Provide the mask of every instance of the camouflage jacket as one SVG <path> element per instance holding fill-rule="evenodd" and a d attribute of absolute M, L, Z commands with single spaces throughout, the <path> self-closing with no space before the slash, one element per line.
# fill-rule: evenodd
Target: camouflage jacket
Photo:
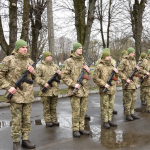
<path fill-rule="evenodd" d="M 133 71 L 136 66 L 136 63 L 135 58 L 132 58 L 128 56 L 130 55 L 125 55 L 119 65 L 118 68 L 117 67 L 119 74 L 118 72 L 119 77 L 122 81 L 122 85 L 123 89 L 133 89 L 137 89 L 138 85 L 137 81 L 137 77 L 135 75 L 133 78 L 133 82 L 131 79 L 131 81 L 128 86 L 129 87 L 125 88 L 125 85 L 128 78 L 129 80 L 129 77 Z"/>
<path fill-rule="evenodd" d="M 1 62 L 3 63 L 0 69 L 0 82 L 1 88 L 6 89 L 6 90 L 10 89 L 10 88 L 15 86 L 15 82 L 19 79 L 24 71 L 27 70 L 27 67 L 32 64 L 33 64 L 33 61 L 30 59 L 28 54 L 24 55 L 18 53 L 14 50 L 10 56 L 5 57 L 3 61 Z M 21 85 L 23 88 L 22 92 L 19 88 L 17 88 L 17 92 L 15 93 L 10 101 L 8 100 L 6 100 L 6 102 L 17 103 L 30 103 L 34 101 L 33 89 L 33 85 L 25 82 Z M 33 75 L 30 73 L 28 73 L 27 78 L 32 80 L 35 79 L 35 75 Z"/>
<path fill-rule="evenodd" d="M 109 66 L 106 62 L 108 61 L 101 59 L 99 63 L 96 67 L 94 71 L 94 75 L 93 80 L 99 87 L 99 92 L 100 94 L 104 94 L 103 91 L 107 82 L 108 79 L 113 70 L 114 66 L 112 65 L 112 61 Z M 114 80 L 112 80 L 112 86 L 109 86 L 109 88 L 107 92 L 107 94 L 114 95 L 116 91 L 116 81 Z M 117 78 L 118 76 L 115 72 L 115 77 Z"/>
<path fill-rule="evenodd" d="M 144 78 L 142 77 L 144 76 L 149 72 L 150 68 L 150 58 L 148 57 L 146 57 L 141 64 L 139 68 L 140 68 L 138 71 L 138 73 L 140 81 L 142 81 L 140 80 Z M 143 84 L 142 82 L 141 86 L 150 86 L 150 77 L 146 78 L 145 77 Z M 139 62 L 142 60 L 140 57 Z"/>
<path fill-rule="evenodd" d="M 70 96 L 74 95 L 73 92 L 75 85 L 76 83 L 77 85 L 77 80 L 85 64 L 86 64 L 83 57 L 80 58 L 82 59 L 78 59 L 78 58 L 74 53 L 72 54 L 71 54 L 70 58 L 68 58 L 65 62 L 65 68 L 62 72 L 62 73 L 61 77 L 63 81 L 67 86 L 68 84 L 68 96 Z M 80 87 L 76 96 L 79 97 L 88 97 L 89 93 L 89 84 L 87 79 L 83 79 L 83 84 L 85 85 L 81 86 L 80 84 Z M 86 72 L 85 75 L 88 76 L 91 74 Z"/>
<path fill-rule="evenodd" d="M 49 62 L 45 62 L 43 59 L 42 62 L 40 65 L 38 65 L 36 72 L 36 80 L 35 78 L 36 83 L 40 85 L 40 88 L 41 90 L 48 81 L 57 71 L 58 69 L 59 71 L 59 66 L 55 65 L 53 61 Z M 40 96 L 54 96 L 52 95 L 58 96 L 59 94 L 59 86 L 57 82 L 53 82 L 52 84 L 52 88 L 50 85 L 47 90 L 47 91 L 43 93 L 40 90 Z M 60 79 L 60 76 L 58 76 L 58 79 Z"/>

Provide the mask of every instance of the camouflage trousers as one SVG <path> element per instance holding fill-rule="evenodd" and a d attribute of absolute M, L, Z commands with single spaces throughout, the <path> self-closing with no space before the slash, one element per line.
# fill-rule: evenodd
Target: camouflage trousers
<path fill-rule="evenodd" d="M 84 126 L 85 120 L 85 116 L 87 109 L 87 97 L 81 97 L 71 96 L 70 98 L 72 110 L 72 130 L 75 131 L 82 131 L 84 129 L 85 125 Z"/>
<path fill-rule="evenodd" d="M 112 120 L 113 111 L 114 107 L 114 95 L 104 94 L 100 94 L 100 103 L 102 118 L 103 122 L 107 122 Z"/>
<path fill-rule="evenodd" d="M 147 107 L 147 110 L 150 110 L 150 87 L 142 87 L 142 90 L 144 97 Z"/>
<path fill-rule="evenodd" d="M 125 90 L 123 90 L 123 94 L 122 99 L 123 97 L 122 101 L 123 99 L 123 106 L 125 109 L 125 101 L 124 97 L 125 99 L 124 91 Z M 123 85 L 122 88 L 123 89 Z"/>
<path fill-rule="evenodd" d="M 140 84 L 140 97 L 141 101 L 145 102 L 145 96 L 146 96 L 143 90 L 144 86 L 143 88 Z"/>
<path fill-rule="evenodd" d="M 12 126 L 11 130 L 12 134 L 11 137 L 13 138 L 13 142 L 17 142 L 20 141 L 20 135 L 22 132 L 22 140 L 27 140 L 29 135 L 29 133 L 31 130 L 30 117 L 32 104 L 30 103 L 10 103 L 10 109 L 12 116 Z"/>
<path fill-rule="evenodd" d="M 47 96 L 43 97 L 40 98 L 42 98 L 43 108 L 43 113 L 44 119 L 46 123 L 51 122 L 56 122 L 57 120 L 57 114 L 56 109 L 58 98 L 58 96 Z"/>
<path fill-rule="evenodd" d="M 128 115 L 134 114 L 134 110 L 136 102 L 137 96 L 137 89 L 132 89 L 130 90 L 123 90 L 123 92 L 125 103 L 125 114 Z"/>

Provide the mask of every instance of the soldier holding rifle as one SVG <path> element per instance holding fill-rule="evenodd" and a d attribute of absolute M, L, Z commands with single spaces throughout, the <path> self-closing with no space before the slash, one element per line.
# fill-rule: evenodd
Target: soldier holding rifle
<path fill-rule="evenodd" d="M 82 45 L 79 43 L 74 43 L 73 45 L 73 49 L 70 56 L 65 62 L 65 68 L 62 72 L 62 79 L 65 84 L 68 85 L 68 96 L 70 96 L 71 105 L 72 109 L 72 124 L 73 136 L 76 137 L 80 137 L 80 134 L 89 135 L 89 131 L 87 131 L 84 129 L 85 125 L 84 126 L 85 121 L 84 118 L 86 113 L 87 107 L 87 101 L 89 93 L 89 85 L 88 81 L 90 73 L 90 69 L 86 64 L 84 60 L 84 58 L 82 54 Z M 82 80 L 83 86 L 81 86 L 78 82 L 77 84 L 77 80 L 80 75 L 83 68 L 85 69 L 85 75 L 83 81 Z M 73 93 L 74 89 L 78 89 L 77 93 Z"/>
<path fill-rule="evenodd" d="M 132 76 L 132 80 L 130 79 L 129 78 L 132 73 L 133 75 L 133 70 L 138 70 L 139 68 L 139 66 L 136 66 L 135 56 L 135 52 L 134 48 L 131 47 L 127 49 L 127 55 L 124 56 L 119 66 L 118 65 L 119 77 L 122 81 L 124 101 L 125 101 L 125 108 L 126 120 L 131 121 L 133 121 L 133 119 L 140 119 L 140 117 L 135 115 L 134 112 L 135 105 L 137 97 L 137 92 L 138 84 L 136 74 L 134 74 L 133 78 Z"/>
<path fill-rule="evenodd" d="M 117 76 L 118 70 L 115 68 L 114 67 L 112 63 L 111 64 L 111 59 L 110 52 L 106 51 L 103 51 L 102 55 L 102 59 L 99 62 L 99 63 L 96 67 L 94 71 L 94 75 L 93 80 L 99 87 L 100 99 L 100 104 L 103 122 L 103 127 L 109 130 L 110 126 L 116 127 L 118 125 L 114 123 L 113 124 L 112 119 L 114 104 L 114 95 L 116 91 L 116 83 L 118 80 Z M 111 75 L 113 71 L 113 75 L 114 74 L 111 81 L 111 85 L 107 84 L 107 82 L 110 76 L 110 73 Z M 107 89 L 106 92 L 104 91 L 105 87 Z"/>
<path fill-rule="evenodd" d="M 143 100 L 145 100 L 147 107 L 147 112 L 150 113 L 150 76 L 149 78 L 150 74 L 150 48 L 148 51 L 148 55 L 147 58 L 145 53 L 142 53 L 143 57 L 145 57 L 145 58 L 143 62 L 140 66 L 140 68 L 138 72 L 138 73 L 140 77 L 141 86 L 142 90 L 142 94 Z"/>
<path fill-rule="evenodd" d="M 41 101 L 43 104 L 43 112 L 44 118 L 46 125 L 46 126 L 51 127 L 54 125 L 58 126 L 59 124 L 59 122 L 57 120 L 57 115 L 56 108 L 58 99 L 59 91 L 59 85 L 58 83 L 54 81 L 55 82 L 50 83 L 50 86 L 48 83 L 49 79 L 55 74 L 57 73 L 58 75 L 57 79 L 60 79 L 61 77 L 61 71 L 59 70 L 59 66 L 55 65 L 53 61 L 52 60 L 52 56 L 50 52 L 48 51 L 47 51 L 43 53 L 43 59 L 41 64 L 37 67 L 36 74 L 36 83 L 40 85 L 42 90 L 44 86 L 46 90 L 44 91 L 40 91 Z"/>
<path fill-rule="evenodd" d="M 31 143 L 29 139 L 28 140 L 29 134 L 31 130 L 30 118 L 32 103 L 34 101 L 33 88 L 33 84 L 30 84 L 25 82 L 20 86 L 20 90 L 19 88 L 15 89 L 14 87 L 16 82 L 20 77 L 25 70 L 27 70 L 30 72 L 26 75 L 28 79 L 33 80 L 35 77 L 35 73 L 34 68 L 29 64 L 33 64 L 33 61 L 29 58 L 29 54 L 27 52 L 27 43 L 23 40 L 19 39 L 21 40 L 16 41 L 15 48 L 11 55 L 4 58 L 2 66 L 0 69 L 0 78 L 1 88 L 8 90 L 9 93 L 13 94 L 13 97 L 6 102 L 10 103 L 10 109 L 12 116 L 12 126 L 11 130 L 12 134 L 11 136 L 13 139 L 13 150 L 21 150 L 20 143 L 20 134 L 22 134 L 22 146 L 28 148 L 35 148 L 35 144 Z"/>

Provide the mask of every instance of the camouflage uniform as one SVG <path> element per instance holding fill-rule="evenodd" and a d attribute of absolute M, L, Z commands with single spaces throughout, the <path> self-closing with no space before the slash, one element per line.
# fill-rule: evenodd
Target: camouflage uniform
<path fill-rule="evenodd" d="M 43 104 L 43 111 L 44 119 L 46 123 L 51 122 L 55 122 L 57 121 L 57 117 L 56 108 L 58 99 L 59 91 L 59 86 L 57 82 L 53 82 L 51 87 L 50 85 L 46 91 L 47 92 L 42 93 L 42 91 L 40 91 L 41 100 Z M 42 89 L 51 77 L 56 73 L 59 68 L 57 65 L 55 65 L 53 61 L 49 62 L 42 60 L 42 63 L 37 67 L 36 74 L 36 80 L 35 78 L 36 83 L 40 85 L 41 86 L 40 88 Z M 60 79 L 60 76 L 57 78 Z"/>
<path fill-rule="evenodd" d="M 116 66 L 116 62 L 112 57 L 111 59 L 111 63 L 113 66 L 114 68 Z M 101 60 L 101 56 L 100 58 L 96 63 L 97 66 L 100 62 Z M 115 93 L 112 98 L 113 100 L 113 104 L 115 102 Z M 100 104 L 101 106 L 101 103 Z M 114 106 L 115 105 L 113 105 L 113 106 Z M 114 107 L 113 108 L 114 110 Z"/>
<path fill-rule="evenodd" d="M 89 84 L 87 79 L 83 79 L 83 84 L 85 84 L 78 89 L 78 92 L 75 96 L 73 92 L 75 85 L 76 83 L 77 85 L 77 80 L 85 64 L 85 62 L 83 56 L 76 56 L 73 52 L 70 57 L 65 62 L 65 68 L 62 72 L 62 73 L 61 77 L 63 81 L 67 86 L 68 84 L 68 96 L 70 96 L 71 105 L 72 109 L 72 130 L 75 131 L 81 131 L 83 130 L 85 126 L 84 125 L 84 118 L 86 113 L 87 107 L 87 100 L 89 93 Z M 86 72 L 85 75 L 88 76 L 91 74 Z"/>
<path fill-rule="evenodd" d="M 131 74 L 136 66 L 136 63 L 135 58 L 130 57 L 129 55 L 125 55 L 118 67 L 119 74 L 119 78 L 122 80 L 123 94 L 124 99 L 125 103 L 125 111 L 126 115 L 129 115 L 134 114 L 134 110 L 137 97 L 137 86 L 138 88 L 137 78 L 135 75 L 133 78 L 133 82 L 132 79 L 127 88 L 125 88 L 125 86 L 127 79 L 129 79 L 130 74 Z"/>
<path fill-rule="evenodd" d="M 99 63 L 99 65 L 97 65 L 94 71 L 94 75 L 93 80 L 99 87 L 100 99 L 101 109 L 103 122 L 107 122 L 112 120 L 112 115 L 114 114 L 112 114 L 114 106 L 114 97 L 116 90 L 116 81 L 114 80 L 112 80 L 112 86 L 110 86 L 107 92 L 107 94 L 104 94 L 103 91 L 105 87 L 105 86 L 107 83 L 107 81 L 110 75 L 111 74 L 114 67 L 111 62 L 111 61 L 109 62 L 106 60 L 101 59 Z M 117 75 L 116 76 L 117 78 Z"/>
<path fill-rule="evenodd" d="M 31 104 L 34 100 L 33 89 L 33 85 L 25 82 L 22 85 L 23 89 L 22 91 L 18 88 L 17 87 L 17 91 L 9 102 L 9 100 L 6 100 L 6 102 L 10 103 L 10 110 L 12 114 L 12 129 L 11 127 L 13 142 L 17 142 L 20 141 L 20 135 L 22 132 L 22 139 L 27 141 L 30 130 L 31 132 L 30 118 L 31 108 Z M 11 55 L 4 58 L 2 68 L 1 66 L 0 73 L 0 79 L 1 87 L 4 89 L 8 90 L 12 87 L 14 87 L 15 83 L 30 64 L 33 64 L 33 61 L 30 59 L 28 54 L 24 55 L 21 54 L 14 50 Z M 28 73 L 27 78 L 32 80 L 36 77 L 35 76 L 30 73 Z"/>
<path fill-rule="evenodd" d="M 150 77 L 149 77 L 147 78 L 146 78 L 142 84 L 142 88 L 143 96 L 147 106 L 147 108 L 150 112 Z M 150 57 L 146 57 L 140 66 L 140 68 L 138 72 L 138 73 L 140 77 L 140 81 L 143 77 L 144 76 L 149 72 L 150 68 Z"/>

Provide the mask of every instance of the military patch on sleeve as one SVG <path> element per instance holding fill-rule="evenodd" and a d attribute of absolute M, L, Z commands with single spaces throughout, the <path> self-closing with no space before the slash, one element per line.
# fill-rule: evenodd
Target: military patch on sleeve
<path fill-rule="evenodd" d="M 93 75 L 96 75 L 96 72 L 93 72 Z"/>

